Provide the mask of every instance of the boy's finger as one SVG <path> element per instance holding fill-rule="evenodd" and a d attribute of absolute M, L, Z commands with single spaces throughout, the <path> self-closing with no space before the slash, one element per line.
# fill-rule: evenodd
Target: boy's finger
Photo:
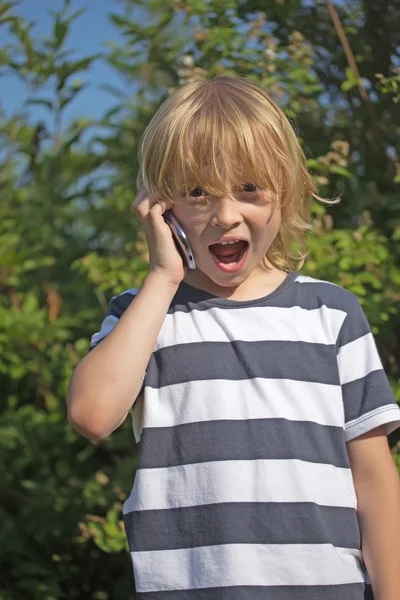
<path fill-rule="evenodd" d="M 149 195 L 147 190 L 143 185 L 139 190 L 136 198 L 131 207 L 134 212 L 142 218 L 144 218 L 148 215 L 150 211 L 156 207 L 156 214 L 164 214 L 168 209 L 172 208 L 172 204 L 170 201 L 162 199 L 157 201 L 153 200 Z"/>
<path fill-rule="evenodd" d="M 154 204 L 154 200 L 151 199 L 146 189 L 142 187 L 139 191 L 137 196 L 131 207 L 134 212 L 138 215 L 143 218 L 147 215 L 151 208 Z"/>
<path fill-rule="evenodd" d="M 144 217 L 148 214 L 151 208 L 151 203 L 149 198 L 145 196 L 145 198 L 139 201 L 140 202 L 135 201 L 132 205 L 132 208 L 134 212 L 138 215 L 143 218 Z"/>
<path fill-rule="evenodd" d="M 161 213 L 163 214 L 170 208 L 169 203 L 163 200 L 159 200 L 157 204 L 158 204 L 161 209 Z"/>

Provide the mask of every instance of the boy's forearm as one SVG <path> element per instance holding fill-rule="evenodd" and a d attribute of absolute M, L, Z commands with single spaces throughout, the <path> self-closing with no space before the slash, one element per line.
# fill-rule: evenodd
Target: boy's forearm
<path fill-rule="evenodd" d="M 74 371 L 68 390 L 68 414 L 71 424 L 83 435 L 91 439 L 100 439 L 107 436 L 123 421 L 139 392 L 146 369 L 158 335 L 169 307 L 177 288 L 161 275 L 150 273 L 134 301 L 127 309 L 109 335 L 84 358 Z"/>
<path fill-rule="evenodd" d="M 378 473 L 372 474 L 364 479 L 359 479 L 356 483 L 358 502 L 358 513 L 361 531 L 363 555 L 372 586 L 375 600 L 398 600 L 400 591 L 400 486 L 397 471 L 392 461 L 392 465 L 388 464 Z"/>

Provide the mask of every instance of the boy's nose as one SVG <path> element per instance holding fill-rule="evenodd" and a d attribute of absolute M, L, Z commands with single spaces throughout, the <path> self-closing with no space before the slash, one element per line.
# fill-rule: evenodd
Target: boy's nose
<path fill-rule="evenodd" d="M 211 221 L 213 226 L 225 229 L 231 229 L 238 226 L 243 220 L 238 208 L 238 203 L 234 198 L 226 197 L 221 199 L 215 199 L 213 206 L 213 213 Z"/>

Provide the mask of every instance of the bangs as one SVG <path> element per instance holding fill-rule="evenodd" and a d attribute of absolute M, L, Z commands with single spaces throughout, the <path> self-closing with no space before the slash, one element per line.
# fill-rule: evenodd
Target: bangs
<path fill-rule="evenodd" d="M 191 121 L 183 125 L 173 153 L 171 157 L 171 174 L 175 188 L 186 192 L 195 186 L 199 186 L 209 194 L 218 197 L 235 192 L 248 182 L 277 193 L 283 188 L 283 172 L 277 156 L 272 151 L 272 146 L 265 143 L 259 126 L 257 131 L 254 123 L 245 120 L 239 111 L 218 111 L 214 104 L 199 112 Z"/>
<path fill-rule="evenodd" d="M 282 130 L 281 116 L 273 104 L 259 89 L 236 79 L 234 84 L 227 81 L 212 86 L 210 81 L 202 82 L 204 86 L 196 86 L 191 93 L 187 85 L 165 102 L 150 125 L 142 147 L 142 167 L 143 181 L 153 197 L 174 199 L 176 191 L 187 194 L 193 187 L 198 186 L 205 190 L 207 194 L 219 197 L 236 192 L 248 183 L 280 195 L 281 202 L 291 185 L 289 164 L 291 164 L 286 140 Z M 179 97 L 185 90 L 189 93 L 184 98 Z M 173 106 L 180 99 L 179 105 Z"/>

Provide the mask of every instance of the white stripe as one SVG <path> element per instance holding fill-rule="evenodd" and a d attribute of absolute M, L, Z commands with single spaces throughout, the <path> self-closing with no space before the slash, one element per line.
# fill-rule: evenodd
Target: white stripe
<path fill-rule="evenodd" d="M 230 544 L 182 549 L 131 553 L 134 566 L 136 588 L 137 592 L 145 592 L 167 590 L 178 590 L 247 585 L 259 586 L 299 585 L 297 586 L 361 583 L 365 580 L 360 565 L 360 551 L 333 547 L 328 544 L 307 545 L 303 544 L 289 545 L 274 545 Z"/>
<path fill-rule="evenodd" d="M 91 339 L 90 345 L 96 344 L 109 334 L 118 322 L 119 320 L 116 316 L 108 315 L 103 321 L 99 332 L 94 334 Z"/>
<path fill-rule="evenodd" d="M 338 353 L 338 360 L 340 379 L 342 385 L 362 378 L 374 371 L 382 369 L 382 366 L 372 333 L 369 333 L 341 347 Z"/>
<path fill-rule="evenodd" d="M 356 419 L 348 422 L 345 427 L 345 440 L 347 442 L 374 429 L 383 425 L 387 436 L 400 426 L 400 408 L 396 403 L 381 406 L 370 412 L 362 415 Z"/>
<path fill-rule="evenodd" d="M 219 461 L 162 468 L 138 469 L 135 476 L 135 483 L 131 494 L 124 504 L 123 510 L 124 514 L 132 511 L 166 509 L 229 502 L 310 502 L 325 506 L 335 506 L 356 508 L 356 498 L 350 469 L 339 468 L 331 465 L 310 463 L 292 459 L 290 460 L 250 460 Z"/>
<path fill-rule="evenodd" d="M 145 376 L 144 374 L 141 385 L 141 389 L 138 396 L 135 401 L 132 412 L 131 411 L 132 419 L 132 427 L 136 443 L 139 443 L 141 438 L 143 418 L 144 392 L 143 394 L 143 384 L 145 380 Z"/>
<path fill-rule="evenodd" d="M 300 275 L 296 277 L 295 282 L 298 283 L 323 283 L 337 287 L 341 287 L 329 281 L 321 280 L 307 276 Z"/>
<path fill-rule="evenodd" d="M 288 308 L 270 307 L 250 307 L 230 309 L 213 307 L 205 311 L 194 310 L 188 313 L 178 311 L 167 315 L 157 340 L 155 350 L 172 345 L 207 341 L 214 342 L 230 342 L 235 340 L 248 341 L 299 341 L 324 344 L 335 344 L 341 327 L 346 316 L 344 311 L 323 306 L 317 309 L 307 310 L 297 306 Z"/>
<path fill-rule="evenodd" d="M 344 410 L 340 386 L 286 379 L 274 379 L 254 378 L 247 380 L 232 381 L 228 380 L 204 380 L 181 383 L 157 389 L 147 387 L 143 419 L 143 427 L 166 427 L 189 423 L 223 419 L 238 420 L 265 418 L 282 418 L 297 421 L 311 421 L 323 425 L 344 427 Z"/>

